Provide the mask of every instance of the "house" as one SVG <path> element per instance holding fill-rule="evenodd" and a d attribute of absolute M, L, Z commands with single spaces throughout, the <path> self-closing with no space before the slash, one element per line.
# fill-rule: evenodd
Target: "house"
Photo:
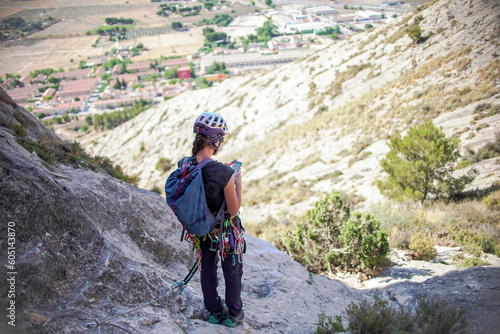
<path fill-rule="evenodd" d="M 105 67 L 101 66 L 94 72 L 94 76 L 95 78 L 99 78 L 102 76 L 100 75 L 105 75 L 106 73 Z"/>
<path fill-rule="evenodd" d="M 181 79 L 187 79 L 191 77 L 190 68 L 189 66 L 183 66 L 178 69 L 178 77 Z"/>
<path fill-rule="evenodd" d="M 66 80 L 76 80 L 87 79 L 92 77 L 92 71 L 89 69 L 79 69 L 81 70 L 77 70 L 65 72 L 55 72 L 50 75 L 56 79 L 61 80 L 65 79 Z"/>
<path fill-rule="evenodd" d="M 149 72 L 151 68 L 149 62 L 141 62 L 137 63 L 132 63 L 127 65 L 127 71 L 129 71 L 135 73 L 140 73 Z"/>
<path fill-rule="evenodd" d="M 226 79 L 227 77 L 228 76 L 224 73 L 220 73 L 216 74 L 210 75 L 205 76 L 206 81 L 208 82 L 221 81 Z"/>
<path fill-rule="evenodd" d="M 117 64 L 112 68 L 111 72 L 114 74 L 120 74 L 121 70 L 121 64 Z"/>
<path fill-rule="evenodd" d="M 36 115 L 37 114 L 41 112 L 46 114 L 47 115 L 61 115 L 65 113 L 73 112 L 77 113 L 83 110 L 86 104 L 82 101 L 73 101 L 75 102 L 63 103 L 55 105 L 45 108 L 38 108 L 33 110 L 32 113 Z"/>
<path fill-rule="evenodd" d="M 106 100 L 99 100 L 95 101 L 94 105 L 96 109 L 112 109 L 123 106 L 129 105 L 133 105 L 135 101 L 142 99 L 148 102 L 152 102 L 155 96 L 151 95 L 147 95 L 145 96 L 127 97 L 110 99 Z"/>
<path fill-rule="evenodd" d="M 60 89 L 57 94 L 62 98 L 73 97 L 83 95 L 91 95 L 96 88 L 98 83 L 98 79 L 89 79 L 69 81 L 62 81 L 60 84 Z"/>
<path fill-rule="evenodd" d="M 40 97 L 40 102 L 44 102 L 47 99 L 51 97 L 55 98 L 57 93 L 55 89 L 53 88 L 48 88 L 42 95 L 41 99 Z"/>
<path fill-rule="evenodd" d="M 170 68 L 176 66 L 184 66 L 189 65 L 189 63 L 188 59 L 184 57 L 185 58 L 175 58 L 162 60 L 162 61 L 159 66 L 163 68 Z"/>
<path fill-rule="evenodd" d="M 17 103 L 23 103 L 28 101 L 29 100 L 34 100 L 36 96 L 37 94 L 38 96 L 38 88 L 31 86 L 27 86 L 29 87 L 17 87 L 11 90 L 7 91 L 7 94 Z"/>
<path fill-rule="evenodd" d="M 37 83 L 45 83 L 45 78 L 44 74 L 41 73 L 35 77 L 32 81 L 32 84 Z"/>
<path fill-rule="evenodd" d="M 32 81 L 31 79 L 32 79 L 30 75 L 26 76 L 25 76 L 20 79 L 20 81 L 23 85 L 24 86 L 30 86 Z"/>
<path fill-rule="evenodd" d="M 129 86 L 139 82 L 138 77 L 138 75 L 136 74 L 125 73 L 125 74 L 118 75 L 114 75 L 111 80 L 111 82 L 114 82 L 119 79 L 120 83 L 125 82 L 127 86 Z"/>
<path fill-rule="evenodd" d="M 12 77 L 11 77 L 5 81 L 1 84 L 1 87 L 5 90 L 7 90 L 9 86 L 13 83 L 15 79 Z"/>

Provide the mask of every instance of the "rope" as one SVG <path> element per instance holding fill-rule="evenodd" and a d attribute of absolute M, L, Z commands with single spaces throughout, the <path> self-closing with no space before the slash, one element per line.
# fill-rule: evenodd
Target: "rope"
<path fill-rule="evenodd" d="M 182 293 L 185 287 L 189 282 L 195 274 L 198 268 L 198 258 L 197 260 L 185 278 L 180 282 L 175 283 L 170 287 L 169 291 L 155 299 L 154 299 L 147 303 L 132 309 L 105 319 L 100 321 L 94 318 L 94 323 L 87 323 L 82 329 L 86 330 L 95 328 L 101 325 L 110 325 L 118 328 L 128 333 L 133 334 L 127 330 L 117 325 L 109 323 L 108 322 L 114 319 L 136 311 L 162 299 L 171 293 L 177 290 L 178 294 Z"/>

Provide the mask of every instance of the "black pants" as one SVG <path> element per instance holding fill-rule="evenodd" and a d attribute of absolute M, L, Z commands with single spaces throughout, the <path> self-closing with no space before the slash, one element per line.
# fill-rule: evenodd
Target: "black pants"
<path fill-rule="evenodd" d="M 219 312 L 222 308 L 222 302 L 217 291 L 218 283 L 217 268 L 219 260 L 217 252 L 210 250 L 212 247 L 211 242 L 208 238 L 204 242 L 202 241 L 200 245 L 202 253 L 201 265 L 202 269 L 201 274 L 201 285 L 203 293 L 205 307 L 210 312 Z M 234 262 L 232 254 L 228 254 L 222 262 L 222 268 L 224 276 L 226 291 L 225 298 L 225 302 L 229 310 L 233 315 L 237 315 L 242 310 L 241 289 L 241 281 L 243 270 L 243 266 L 236 257 Z M 242 254 L 240 258 L 242 261 Z"/>

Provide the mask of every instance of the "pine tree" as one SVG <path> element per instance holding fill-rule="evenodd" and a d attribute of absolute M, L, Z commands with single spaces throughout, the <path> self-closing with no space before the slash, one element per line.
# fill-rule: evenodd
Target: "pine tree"
<path fill-rule="evenodd" d="M 391 139 L 389 146 L 391 150 L 381 162 L 382 169 L 389 174 L 389 179 L 386 183 L 379 182 L 379 189 L 390 197 L 400 200 L 405 197 L 419 200 L 422 204 L 431 195 L 437 198 L 445 193 L 449 198 L 463 191 L 466 185 L 472 182 L 475 176 L 475 171 L 458 178 L 452 178 L 453 167 L 460 155 L 458 150 L 459 142 L 458 138 L 450 139 L 446 138 L 442 130 L 437 128 L 429 121 L 417 127 L 410 128 L 407 135 L 402 138 L 395 136 Z"/>

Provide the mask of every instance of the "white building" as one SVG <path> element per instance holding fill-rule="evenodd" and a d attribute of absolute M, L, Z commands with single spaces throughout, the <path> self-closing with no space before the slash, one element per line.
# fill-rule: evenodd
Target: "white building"
<path fill-rule="evenodd" d="M 331 7 L 327 6 L 321 6 L 317 7 L 310 7 L 305 9 L 305 12 L 310 14 L 319 15 L 331 15 L 336 14 L 339 12 L 338 11 Z"/>
<path fill-rule="evenodd" d="M 278 26 L 280 28 L 286 28 L 288 24 L 293 24 L 295 23 L 293 19 L 289 17 L 281 15 L 273 15 L 272 18 L 272 22 Z"/>
<path fill-rule="evenodd" d="M 383 14 L 382 13 L 369 10 L 365 10 L 367 11 L 357 11 L 355 14 L 360 17 L 364 19 L 375 20 L 379 20 L 383 18 Z"/>
<path fill-rule="evenodd" d="M 298 32 L 321 31 L 325 29 L 328 25 L 322 22 L 309 22 L 307 23 L 303 23 L 293 24 L 287 25 L 287 30 L 288 30 L 293 33 L 294 32 Z"/>

